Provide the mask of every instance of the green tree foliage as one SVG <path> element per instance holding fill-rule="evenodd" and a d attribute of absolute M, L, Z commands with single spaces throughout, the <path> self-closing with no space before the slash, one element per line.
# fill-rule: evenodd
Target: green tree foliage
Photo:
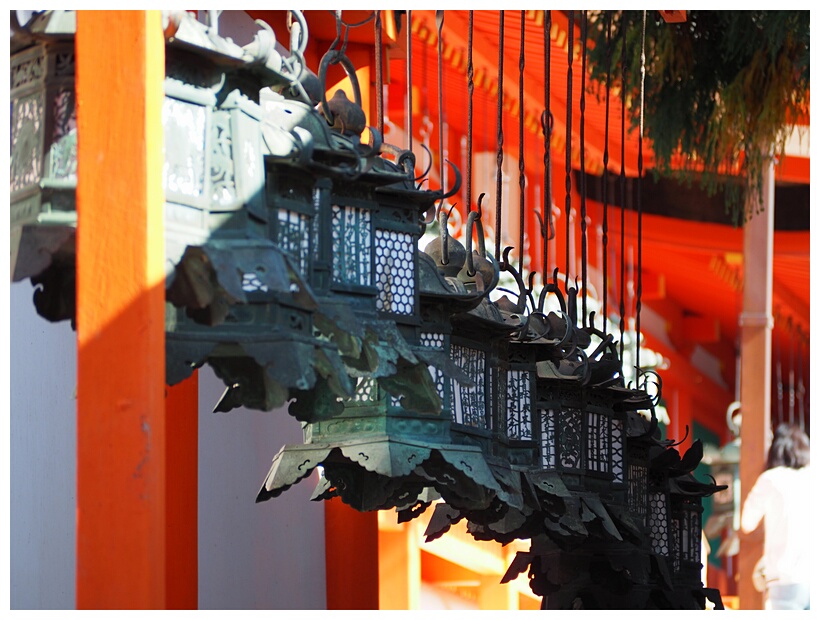
<path fill-rule="evenodd" d="M 768 157 L 781 155 L 798 113 L 809 108 L 809 11 L 688 11 L 686 23 L 666 23 L 657 11 L 647 11 L 645 35 L 644 134 L 654 150 L 656 172 L 690 182 L 697 175 L 710 194 L 722 187 L 727 191 L 727 205 L 738 220 L 750 215 L 737 188 L 743 188 L 747 197 L 756 195 L 762 187 L 763 173 Z M 590 14 L 588 62 L 594 78 L 604 84 L 610 67 L 613 86 L 622 84 L 622 32 L 626 23 L 626 80 L 627 108 L 633 125 L 638 126 L 640 111 L 642 11 L 598 12 Z M 736 171 L 744 183 L 727 183 L 726 171 Z"/>

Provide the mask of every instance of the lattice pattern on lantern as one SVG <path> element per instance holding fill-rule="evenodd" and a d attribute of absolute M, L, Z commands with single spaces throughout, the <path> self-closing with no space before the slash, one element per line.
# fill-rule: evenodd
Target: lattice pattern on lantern
<path fill-rule="evenodd" d="M 447 385 L 447 380 L 442 370 L 439 369 L 432 365 L 428 365 L 428 369 L 435 384 L 437 392 L 442 402 L 443 410 L 449 409 L 449 401 L 446 387 Z M 445 337 L 443 333 L 427 332 L 420 333 L 420 345 L 425 348 L 444 351 Z"/>
<path fill-rule="evenodd" d="M 242 287 L 244 292 L 266 292 L 269 290 L 268 286 L 263 283 L 256 272 L 250 272 L 243 274 L 243 278 Z"/>
<path fill-rule="evenodd" d="M 276 242 L 283 251 L 287 252 L 294 258 L 299 270 L 299 273 L 305 275 L 307 272 L 310 253 L 310 228 L 311 218 L 304 214 L 284 209 L 278 209 L 278 224 L 276 238 Z"/>
<path fill-rule="evenodd" d="M 475 382 L 472 387 L 465 386 L 452 379 L 450 383 L 452 396 L 452 414 L 454 422 L 461 424 L 487 429 L 485 398 L 485 353 L 479 350 L 458 345 L 451 345 L 450 356 L 453 362 L 463 370 Z"/>
<path fill-rule="evenodd" d="M 333 204 L 332 211 L 333 269 L 333 280 L 338 283 L 361 285 L 371 285 L 371 214 L 368 209 L 353 207 L 340 207 Z"/>
<path fill-rule="evenodd" d="M 506 414 L 506 433 L 508 438 L 518 440 L 531 440 L 533 435 L 531 413 L 531 377 L 530 372 L 521 370 L 508 370 L 505 374 L 502 370 L 499 377 L 502 383 L 499 387 L 501 396 L 505 394 Z"/>
<path fill-rule="evenodd" d="M 669 536 L 669 523 L 667 505 L 667 497 L 665 493 L 661 491 L 654 491 L 649 493 L 649 510 L 648 521 L 649 533 L 653 551 L 658 554 L 668 556 L 670 551 Z"/>
<path fill-rule="evenodd" d="M 682 514 L 681 545 L 681 556 L 684 561 L 701 564 L 701 534 L 702 530 L 701 517 L 698 510 L 699 505 L 691 501 L 685 501 Z"/>
<path fill-rule="evenodd" d="M 376 302 L 377 310 L 405 315 L 413 315 L 415 306 L 415 275 L 414 264 L 416 248 L 413 235 L 394 231 L 377 229 L 375 237 L 375 261 L 376 285 L 379 291 Z"/>
<path fill-rule="evenodd" d="M 681 568 L 682 553 L 681 549 L 682 541 L 681 537 L 682 531 L 681 520 L 680 515 L 673 515 L 670 521 L 671 552 L 673 571 L 678 572 Z"/>
<path fill-rule="evenodd" d="M 610 457 L 611 425 L 611 417 L 599 412 L 588 411 L 587 416 L 587 471 L 601 473 L 610 473 L 612 465 Z"/>
<path fill-rule="evenodd" d="M 56 179 L 75 180 L 77 175 L 76 138 L 76 97 L 73 89 L 65 88 L 55 93 L 52 103 L 52 113 L 54 124 L 52 142 L 49 154 L 49 176 Z M 71 66 L 67 73 L 73 73 L 73 54 L 68 55 L 58 55 L 57 61 L 67 63 Z"/>
<path fill-rule="evenodd" d="M 629 473 L 628 484 L 628 504 L 631 513 L 639 518 L 642 523 L 646 523 L 647 483 L 647 466 L 636 463 L 630 463 L 628 473 Z"/>
<path fill-rule="evenodd" d="M 445 337 L 443 333 L 429 332 L 422 332 L 420 335 L 420 343 L 422 347 L 441 350 L 444 350 Z"/>
<path fill-rule="evenodd" d="M 205 186 L 205 145 L 206 109 L 201 106 L 166 97 L 163 104 L 162 116 L 165 136 L 166 154 L 163 170 L 163 182 L 165 190 L 191 197 L 198 197 L 203 194 Z"/>
<path fill-rule="evenodd" d="M 556 422 L 554 410 L 538 409 L 537 412 L 541 422 L 540 445 L 541 464 L 544 469 L 554 469 L 556 465 Z"/>
<path fill-rule="evenodd" d="M 379 400 L 379 390 L 378 385 L 375 379 L 371 377 L 360 378 L 351 401 L 355 404 L 373 404 Z"/>
<path fill-rule="evenodd" d="M 613 419 L 612 422 L 612 469 L 613 479 L 615 483 L 624 483 L 624 442 L 623 438 L 624 432 L 624 425 L 623 420 Z"/>

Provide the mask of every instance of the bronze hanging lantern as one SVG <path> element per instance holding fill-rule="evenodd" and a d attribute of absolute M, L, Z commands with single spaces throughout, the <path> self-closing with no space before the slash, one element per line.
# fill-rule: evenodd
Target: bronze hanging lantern
<path fill-rule="evenodd" d="M 265 121 L 259 90 L 269 87 L 306 96 L 298 87 L 305 72 L 299 45 L 287 60 L 275 50 L 275 35 L 265 24 L 252 43 L 242 48 L 217 35 L 215 24 L 205 27 L 187 14 L 179 15 L 166 54 L 166 94 L 163 115 L 166 137 L 164 179 L 166 190 L 166 259 L 168 267 L 166 333 L 168 383 L 175 383 L 206 362 L 226 384 L 226 391 L 214 410 L 225 411 L 241 406 L 267 411 L 320 386 L 341 397 L 352 393 L 352 386 L 335 345 L 316 336 L 314 329 L 318 303 L 303 273 L 300 257 L 270 238 L 270 220 L 277 215 L 267 200 L 264 156 L 304 160 L 309 149 L 304 137 Z M 313 204 L 305 199 L 303 210 Z"/>
<path fill-rule="evenodd" d="M 74 317 L 73 296 L 76 216 L 75 195 L 77 176 L 77 146 L 74 43 L 76 23 L 74 11 L 51 11 L 36 13 L 20 25 L 17 11 L 11 11 L 11 148 L 10 171 L 11 253 L 11 279 L 16 282 L 31 277 L 33 283 L 60 290 L 56 299 L 50 299 L 39 291 L 35 291 L 35 304 L 42 315 L 54 322 Z"/>
<path fill-rule="evenodd" d="M 277 456 L 256 501 L 273 498 L 321 463 L 324 473 L 314 499 L 338 496 L 362 511 L 396 507 L 404 519 L 414 517 L 437 496 L 464 510 L 487 510 L 498 496 L 510 501 L 486 460 L 491 454 L 490 369 L 484 344 L 458 335 L 461 328 L 450 315 L 479 307 L 489 290 L 469 291 L 457 275 L 463 267 L 464 249 L 449 256 L 452 262 L 446 276 L 427 253 L 414 252 L 414 263 L 419 276 L 420 308 L 412 315 L 396 317 L 412 343 L 411 350 L 422 363 L 424 373 L 438 398 L 434 412 L 421 412 L 413 402 L 387 392 L 372 376 L 360 378 L 355 397 L 345 400 L 342 411 L 317 411 L 305 430 L 306 446 L 286 446 Z M 496 326 L 509 334 L 510 328 L 500 320 Z M 380 248 L 379 254 L 389 253 L 389 248 Z M 446 215 L 441 219 L 446 228 Z M 476 443 L 475 432 L 481 436 Z"/>

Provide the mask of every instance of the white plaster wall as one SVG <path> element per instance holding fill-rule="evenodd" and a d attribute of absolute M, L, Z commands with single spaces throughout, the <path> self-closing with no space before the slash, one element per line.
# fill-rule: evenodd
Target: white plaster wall
<path fill-rule="evenodd" d="M 318 479 L 314 474 L 276 498 L 256 505 L 255 498 L 267 473 L 273 457 L 284 443 L 302 443 L 301 425 L 283 409 L 270 412 L 236 409 L 228 413 L 211 413 L 225 386 L 207 366 L 199 370 L 200 391 L 199 448 L 199 609 L 325 609 L 324 506 L 308 500 Z"/>
<path fill-rule="evenodd" d="M 9 415 L 10 437 L 10 609 L 72 609 L 75 605 L 76 406 L 76 335 L 67 321 L 52 324 L 37 315 L 32 299 L 34 289 L 29 280 L 10 285 L 10 404 Z"/>
<path fill-rule="evenodd" d="M 199 607 L 205 609 L 325 609 L 324 505 L 308 501 L 316 480 L 310 477 L 278 498 L 257 505 L 254 500 L 274 455 L 283 444 L 302 442 L 301 425 L 283 410 L 271 412 L 239 410 L 226 414 L 212 414 L 212 409 L 225 387 L 207 366 L 200 370 L 199 487 Z M 67 322 L 52 324 L 37 315 L 32 302 L 33 286 L 27 281 L 10 286 L 10 603 L 11 609 L 70 609 L 75 607 L 76 403 L 76 335 Z"/>

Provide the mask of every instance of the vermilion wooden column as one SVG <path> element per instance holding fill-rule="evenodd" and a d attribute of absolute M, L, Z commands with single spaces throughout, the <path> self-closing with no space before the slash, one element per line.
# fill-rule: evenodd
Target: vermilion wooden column
<path fill-rule="evenodd" d="M 760 202 L 761 212 L 755 214 L 744 226 L 744 304 L 741 319 L 741 409 L 742 415 L 740 461 L 741 502 L 745 500 L 760 473 L 765 469 L 771 434 L 771 334 L 774 322 L 772 312 L 774 204 L 774 167 L 771 161 L 764 174 L 763 193 Z M 738 558 L 739 574 L 738 594 L 741 609 L 763 609 L 762 595 L 755 590 L 752 580 L 753 568 L 763 552 L 762 526 L 753 534 L 741 536 Z"/>
<path fill-rule="evenodd" d="M 162 166 L 163 156 L 162 109 L 164 68 L 164 42 L 159 11 L 77 11 L 78 188 L 77 281 L 78 382 L 77 393 L 77 540 L 76 603 L 78 608 L 162 608 L 166 606 L 167 525 L 164 330 L 164 264 Z"/>
<path fill-rule="evenodd" d="M 328 610 L 374 610 L 379 608 L 378 529 L 378 513 L 374 511 L 363 513 L 357 511 L 345 504 L 337 497 L 325 502 L 326 593 Z"/>
<path fill-rule="evenodd" d="M 168 387 L 165 401 L 167 446 L 166 459 L 166 550 L 167 556 L 166 589 L 168 609 L 197 609 L 198 603 L 198 375 L 196 370 L 191 377 L 179 384 Z"/>

